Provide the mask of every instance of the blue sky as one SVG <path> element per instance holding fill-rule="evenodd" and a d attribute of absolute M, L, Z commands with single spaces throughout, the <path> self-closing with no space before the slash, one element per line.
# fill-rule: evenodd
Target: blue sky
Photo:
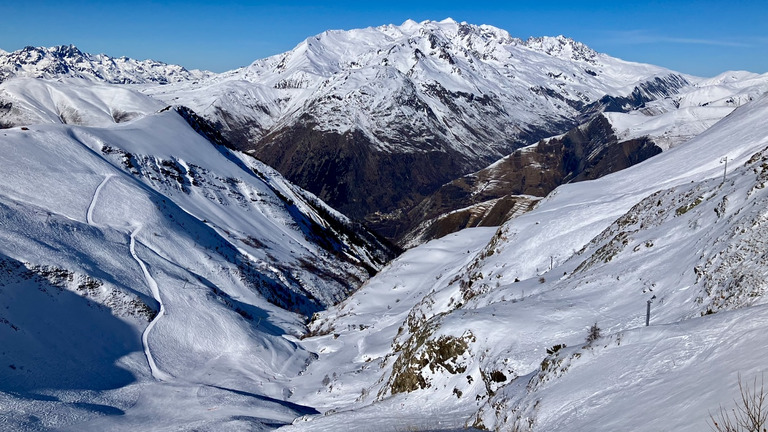
<path fill-rule="evenodd" d="M 196 0 L 176 1 L 121 0 L 105 1 L 75 1 L 3 0 L 0 5 L 0 48 L 11 51 L 30 45 L 41 46 L 72 44 L 87 52 L 156 60 L 220 72 L 249 64 L 254 60 L 289 50 L 304 39 L 328 29 L 347 29 L 388 24 L 400 24 L 409 18 L 419 21 L 452 18 L 474 24 L 490 24 L 507 30 L 513 36 L 522 38 L 562 34 L 582 42 L 599 51 L 627 60 L 651 63 L 699 76 L 713 76 L 725 70 L 747 70 L 760 73 L 768 72 L 768 0 L 708 1 L 543 1 L 399 1 L 376 2 L 354 1 L 251 1 L 221 0 L 216 2 Z"/>

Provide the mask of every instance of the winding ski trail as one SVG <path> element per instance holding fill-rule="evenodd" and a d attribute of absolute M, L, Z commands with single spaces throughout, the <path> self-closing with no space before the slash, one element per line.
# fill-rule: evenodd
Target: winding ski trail
<path fill-rule="evenodd" d="M 141 260 L 136 252 L 135 247 L 136 242 L 135 238 L 141 230 L 143 226 L 139 226 L 132 231 L 130 235 L 130 253 L 141 268 L 147 283 L 152 293 L 153 298 L 158 301 L 160 307 L 158 313 L 146 328 L 142 335 L 142 343 L 144 348 L 144 352 L 148 362 L 152 376 L 159 381 L 168 381 L 174 378 L 160 369 L 155 362 L 150 347 L 148 339 L 150 333 L 153 328 L 165 313 L 165 308 L 160 296 L 159 289 L 157 283 L 148 270 L 146 264 Z"/>
<path fill-rule="evenodd" d="M 110 179 L 114 177 L 114 174 L 107 174 L 100 184 L 97 187 L 93 195 L 86 214 L 86 222 L 90 225 L 94 225 L 93 216 L 93 212 L 100 193 L 102 189 Z"/>
<path fill-rule="evenodd" d="M 151 291 L 153 297 L 160 305 L 159 311 L 142 333 L 142 340 L 143 348 L 152 376 L 159 381 L 169 381 L 175 377 L 161 370 L 157 365 L 152 354 L 148 340 L 149 334 L 158 321 L 162 318 L 165 312 L 165 308 L 160 296 L 158 284 L 149 272 L 145 262 L 139 258 L 135 247 L 136 241 L 136 237 L 144 226 L 140 225 L 132 230 L 130 236 L 129 249 L 133 258 L 138 264 L 143 272 L 144 278 Z M 101 191 L 111 178 L 116 176 L 108 173 L 95 190 L 86 213 L 86 222 L 90 225 L 96 225 L 93 219 L 93 214 Z"/>

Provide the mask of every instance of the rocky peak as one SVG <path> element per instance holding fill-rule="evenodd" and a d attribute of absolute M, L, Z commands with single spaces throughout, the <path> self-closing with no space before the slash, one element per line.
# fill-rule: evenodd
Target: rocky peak
<path fill-rule="evenodd" d="M 71 45 L 61 45 L 53 47 L 47 51 L 56 57 L 63 58 L 71 58 L 78 59 L 83 57 L 84 53 L 78 49 L 75 45 L 69 44 Z"/>
<path fill-rule="evenodd" d="M 527 47 L 544 53 L 551 56 L 567 60 L 584 61 L 594 63 L 598 53 L 582 43 L 561 35 L 554 37 L 531 37 L 524 43 Z"/>

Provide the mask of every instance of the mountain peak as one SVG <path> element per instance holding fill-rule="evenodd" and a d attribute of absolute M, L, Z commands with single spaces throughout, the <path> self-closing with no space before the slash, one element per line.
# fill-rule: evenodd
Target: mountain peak
<path fill-rule="evenodd" d="M 47 49 L 51 52 L 59 54 L 63 56 L 81 55 L 84 53 L 73 44 L 67 45 L 58 45 Z"/>

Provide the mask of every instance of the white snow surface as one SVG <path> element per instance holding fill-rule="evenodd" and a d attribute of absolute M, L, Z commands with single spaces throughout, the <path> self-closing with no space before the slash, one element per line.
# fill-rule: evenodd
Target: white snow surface
<path fill-rule="evenodd" d="M 325 410 L 325 415 L 304 416 L 285 430 L 339 430 L 365 424 L 367 430 L 448 429 L 475 425 L 497 430 L 565 431 L 662 430 L 706 431 L 708 418 L 722 406 L 730 410 L 738 393 L 737 376 L 750 383 L 766 371 L 761 347 L 768 343 L 766 298 L 768 263 L 764 255 L 768 230 L 765 208 L 768 203 L 768 124 L 762 121 L 768 114 L 768 96 L 744 104 L 698 137 L 631 168 L 596 180 L 561 186 L 533 211 L 510 221 L 495 232 L 487 229 L 466 230 L 409 250 L 343 303 L 322 313 L 310 327 L 319 334 L 300 343 L 320 356 L 296 382 L 296 399 Z M 406 375 L 421 377 L 426 385 L 409 393 L 393 391 Z M 588 327 L 598 325 L 601 336 L 591 344 L 586 341 Z M 646 303 L 653 298 L 650 326 L 645 326 Z M 449 351 L 450 342 L 464 342 L 466 350 Z M 723 156 L 728 158 L 726 178 L 724 172 Z"/>
<path fill-rule="evenodd" d="M 0 121 L 21 125 L 34 124 L 61 123 L 92 126 L 107 126 L 137 118 L 158 111 L 167 105 L 135 91 L 107 84 L 95 83 L 81 79 L 72 78 L 53 81 L 30 78 L 16 78 L 0 83 L 0 101 L 11 104 L 9 112 L 0 112 Z"/>

